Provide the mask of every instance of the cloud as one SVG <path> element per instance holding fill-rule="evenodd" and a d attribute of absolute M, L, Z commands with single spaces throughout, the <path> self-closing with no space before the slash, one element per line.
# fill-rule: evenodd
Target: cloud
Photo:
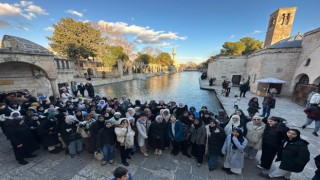
<path fill-rule="evenodd" d="M 48 14 L 45 10 L 38 6 L 34 5 L 30 5 L 28 6 L 27 6 L 26 10 L 25 8 L 26 11 L 38 14 L 48 15 Z"/>
<path fill-rule="evenodd" d="M 4 20 L 0 20 L 0 29 L 7 28 L 11 25 L 6 21 Z"/>
<path fill-rule="evenodd" d="M 26 31 L 29 31 L 30 29 L 26 27 L 22 26 L 18 26 L 14 28 L 24 30 Z"/>
<path fill-rule="evenodd" d="M 0 16 L 13 16 L 20 15 L 21 13 L 21 9 L 17 7 L 16 7 L 13 5 L 11 5 L 7 3 L 0 3 Z"/>
<path fill-rule="evenodd" d="M 234 34 L 230 36 L 230 39 L 234 38 L 236 36 Z"/>
<path fill-rule="evenodd" d="M 83 14 L 74 10 L 70 9 L 65 12 L 71 14 L 78 16 L 78 17 L 82 17 L 83 15 Z"/>
<path fill-rule="evenodd" d="M 4 3 L 0 3 L 0 16 L 21 16 L 25 18 L 30 20 L 36 17 L 38 16 L 36 15 L 48 15 L 48 13 L 43 9 L 39 6 L 33 4 L 33 2 L 22 1 L 18 4 L 12 4 Z"/>
<path fill-rule="evenodd" d="M 205 57 L 181 57 L 177 56 L 176 58 L 178 62 L 182 64 L 186 64 L 188 62 L 200 63 L 205 61 L 209 58 Z"/>
<path fill-rule="evenodd" d="M 260 30 L 256 30 L 251 33 L 252 34 L 258 34 L 263 32 Z"/>
<path fill-rule="evenodd" d="M 51 27 L 47 27 L 43 29 L 46 31 L 54 31 L 54 28 L 50 26 Z"/>
<path fill-rule="evenodd" d="M 107 30 L 111 33 L 123 35 L 133 35 L 134 37 L 134 42 L 138 44 L 152 44 L 160 46 L 166 46 L 171 45 L 165 41 L 179 40 L 185 40 L 188 38 L 186 37 L 179 36 L 174 32 L 156 31 L 148 27 L 143 27 L 136 25 L 128 25 L 127 23 L 123 22 L 108 22 L 101 20 L 98 23 L 99 27 L 100 27 Z"/>

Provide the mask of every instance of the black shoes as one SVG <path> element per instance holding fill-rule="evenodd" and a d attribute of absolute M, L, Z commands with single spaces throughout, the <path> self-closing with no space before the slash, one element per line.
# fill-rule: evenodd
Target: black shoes
<path fill-rule="evenodd" d="M 214 171 L 214 168 L 209 168 L 209 171 Z"/>
<path fill-rule="evenodd" d="M 221 170 L 226 171 L 230 170 L 230 168 L 228 168 L 222 167 Z"/>
<path fill-rule="evenodd" d="M 60 151 L 56 149 L 49 151 L 50 154 L 56 154 L 60 153 Z"/>
<path fill-rule="evenodd" d="M 21 160 L 17 162 L 21 165 L 25 165 L 29 163 L 28 162 L 24 160 Z"/>
<path fill-rule="evenodd" d="M 320 136 L 316 133 L 318 132 L 313 132 L 312 134 L 317 137 Z"/>
<path fill-rule="evenodd" d="M 127 162 L 123 162 L 121 163 L 125 166 L 129 166 L 129 163 Z"/>
<path fill-rule="evenodd" d="M 186 157 L 191 158 L 192 156 L 191 155 L 187 153 L 183 153 L 183 155 L 188 156 Z"/>
<path fill-rule="evenodd" d="M 24 156 L 26 157 L 24 158 L 33 158 L 38 156 L 34 154 L 28 154 Z"/>

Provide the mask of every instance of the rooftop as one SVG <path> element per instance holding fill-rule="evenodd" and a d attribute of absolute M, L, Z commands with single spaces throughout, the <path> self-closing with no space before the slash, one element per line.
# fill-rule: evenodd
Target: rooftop
<path fill-rule="evenodd" d="M 268 49 L 273 49 L 290 48 L 301 48 L 301 44 L 302 44 L 303 37 L 300 32 L 295 36 L 293 36 L 282 40 L 268 47 Z"/>

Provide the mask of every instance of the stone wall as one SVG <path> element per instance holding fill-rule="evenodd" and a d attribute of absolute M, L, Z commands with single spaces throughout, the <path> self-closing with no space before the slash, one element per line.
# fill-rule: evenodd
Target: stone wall
<path fill-rule="evenodd" d="M 245 69 L 247 58 L 246 56 L 229 57 L 223 56 L 221 56 L 209 63 L 208 68 L 208 76 L 209 78 L 213 76 L 216 78 L 216 84 L 221 84 L 223 80 L 227 79 L 230 80 L 231 80 L 233 75 L 243 75 L 243 72 Z"/>
<path fill-rule="evenodd" d="M 15 90 L 28 89 L 33 95 L 37 95 L 37 93 L 48 94 L 52 94 L 52 92 L 49 80 L 46 78 L 44 72 L 43 72 L 38 68 L 29 64 L 16 62 L 11 62 L 13 63 L 2 63 L 0 67 L 0 79 L 3 80 L 9 80 L 13 81 L 13 85 L 0 85 L 1 92 L 2 91 L 11 91 Z"/>

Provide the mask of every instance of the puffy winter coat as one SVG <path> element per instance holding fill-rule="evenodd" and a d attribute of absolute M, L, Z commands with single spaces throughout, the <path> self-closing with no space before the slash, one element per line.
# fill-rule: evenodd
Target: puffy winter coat
<path fill-rule="evenodd" d="M 246 124 L 247 129 L 247 133 L 246 137 L 248 141 L 248 142 L 247 146 L 252 147 L 258 150 L 260 150 L 262 146 L 262 138 L 265 127 L 265 124 L 263 123 L 259 126 L 254 126 L 252 121 Z"/>
<path fill-rule="evenodd" d="M 298 139 L 298 140 L 292 142 L 288 142 L 284 147 L 280 153 L 278 153 L 279 159 L 281 159 L 280 168 L 281 169 L 288 171 L 297 173 L 302 172 L 305 166 L 308 162 L 310 159 L 310 153 L 307 147 L 309 143 L 306 141 L 302 139 Z"/>

